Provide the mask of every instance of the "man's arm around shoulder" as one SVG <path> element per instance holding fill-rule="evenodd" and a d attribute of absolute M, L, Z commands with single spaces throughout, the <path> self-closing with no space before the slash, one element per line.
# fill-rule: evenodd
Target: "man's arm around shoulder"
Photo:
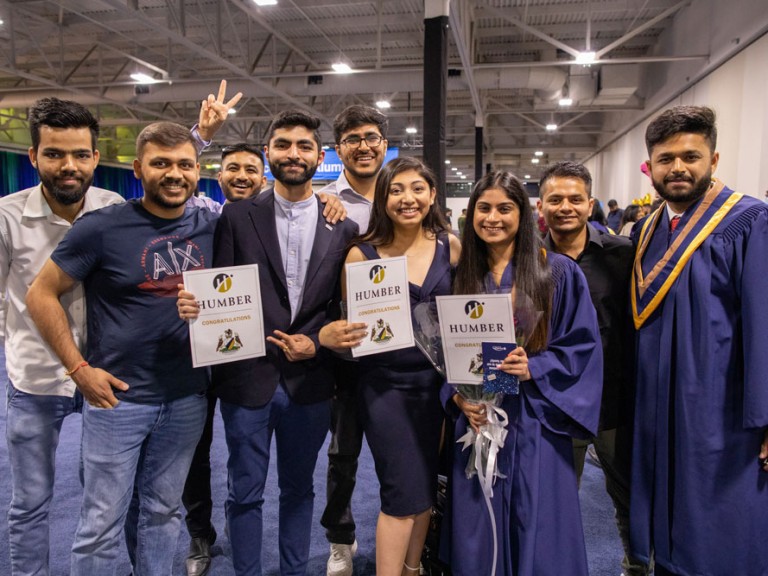
<path fill-rule="evenodd" d="M 72 336 L 66 314 L 59 299 L 64 292 L 71 290 L 76 281 L 62 270 L 56 263 L 49 258 L 28 290 L 26 300 L 27 308 L 42 337 L 58 357 L 89 404 L 99 408 L 110 408 L 116 406 L 118 402 L 111 388 L 126 391 L 129 385 L 105 371 L 88 365 L 85 361 Z"/>

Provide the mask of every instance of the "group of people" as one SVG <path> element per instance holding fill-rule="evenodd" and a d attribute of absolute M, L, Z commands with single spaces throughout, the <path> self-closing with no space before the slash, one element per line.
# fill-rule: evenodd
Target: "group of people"
<path fill-rule="evenodd" d="M 4 327 L 9 382 L 7 433 L 13 485 L 9 518 L 12 575 L 48 574 L 48 520 L 59 431 L 64 417 L 82 408 L 82 507 L 71 555 L 72 575 L 113 574 L 123 534 L 135 576 L 170 574 L 184 505 L 191 542 L 186 572 L 191 576 L 207 574 L 217 533 L 211 522 L 210 451 L 216 401 L 220 402 L 228 451 L 226 519 L 235 573 L 261 575 L 262 509 L 273 435 L 277 444 L 280 574 L 306 574 L 314 503 L 313 472 L 329 428 L 327 505 L 321 519 L 330 547 L 327 575 L 350 576 L 357 546 L 351 500 L 363 437 L 372 449 L 382 504 L 376 528 L 376 566 L 379 576 L 417 575 L 435 496 L 443 425 L 453 440 L 487 425 L 489 406 L 463 398 L 416 348 L 352 359 L 348 352 L 368 335 L 368 326 L 343 318 L 344 264 L 405 255 L 412 307 L 446 294 L 509 293 L 513 302 L 530 301 L 541 318 L 499 367 L 520 380 L 519 392 L 500 401 L 509 420 L 492 495 L 493 526 L 478 481 L 466 478 L 468 451 L 450 441 L 445 447 L 452 470 L 440 555 L 457 576 L 493 573 L 500 576 L 588 575 L 577 489 L 587 445 L 594 444 L 605 475 L 624 549 L 624 573 L 686 576 L 762 575 L 768 573 L 768 557 L 756 539 L 766 525 L 761 504 L 768 503 L 768 395 L 765 391 L 768 309 L 760 298 L 768 289 L 768 205 L 734 192 L 712 177 L 718 161 L 714 114 L 706 107 L 677 107 L 651 121 L 646 136 L 652 182 L 665 204 L 635 227 L 631 240 L 599 230 L 588 222 L 594 205 L 591 176 L 583 165 L 562 161 L 543 172 L 537 208 L 549 228 L 542 241 L 524 185 L 510 172 L 490 171 L 473 187 L 460 240 L 451 234 L 439 205 L 434 174 L 420 160 L 403 156 L 383 165 L 387 146 L 387 118 L 375 109 L 354 104 L 334 119 L 334 143 L 345 168 L 338 180 L 315 195 L 311 179 L 323 159 L 318 117 L 294 109 L 275 115 L 262 150 L 244 143 L 223 148 L 219 182 L 228 201 L 223 207 L 196 197 L 199 150 L 209 143 L 240 95 L 225 102 L 225 85 L 206 100 L 193 130 L 166 121 L 149 125 L 139 134 L 133 168 L 145 195 L 130 202 L 91 185 L 98 158 L 98 124 L 88 110 L 73 102 L 45 98 L 30 109 L 31 157 L 41 184 L 0 199 L 0 290 L 8 296 Z M 192 368 L 188 325 L 200 306 L 180 282 L 186 270 L 258 263 L 267 355 L 205 368 Z M 265 161 L 274 176 L 274 186 L 263 191 Z"/>

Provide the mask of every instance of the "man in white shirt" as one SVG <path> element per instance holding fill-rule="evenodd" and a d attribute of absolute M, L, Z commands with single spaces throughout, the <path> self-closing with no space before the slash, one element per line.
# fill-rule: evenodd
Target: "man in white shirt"
<path fill-rule="evenodd" d="M 99 130 L 97 121 L 86 108 L 74 102 L 45 97 L 30 108 L 29 119 L 32 142 L 28 157 L 40 176 L 40 185 L 0 198 L 0 292 L 6 293 L 5 348 L 8 377 L 7 438 L 12 477 L 12 495 L 8 515 L 11 565 L 12 575 L 48 574 L 49 529 L 48 513 L 53 491 L 56 449 L 63 420 L 67 415 L 80 410 L 82 399 L 69 375 L 42 340 L 27 311 L 25 300 L 27 289 L 44 263 L 77 218 L 90 211 L 123 201 L 118 194 L 90 186 L 100 157 L 96 146 Z M 62 299 L 76 342 L 82 344 L 85 334 L 85 313 L 82 287 L 79 285 Z"/>

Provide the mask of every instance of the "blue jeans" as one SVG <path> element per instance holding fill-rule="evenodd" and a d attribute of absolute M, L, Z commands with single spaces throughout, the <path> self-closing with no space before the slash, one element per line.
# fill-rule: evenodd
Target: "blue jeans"
<path fill-rule="evenodd" d="M 78 393 L 73 397 L 28 394 L 16 388 L 8 381 L 7 394 L 7 414 L 6 435 L 12 480 L 12 494 L 8 514 L 11 568 L 11 573 L 15 576 L 31 574 L 45 576 L 49 574 L 49 509 L 53 494 L 55 469 L 55 454 L 59 441 L 59 434 L 65 417 L 81 410 L 83 397 Z"/>
<path fill-rule="evenodd" d="M 264 407 L 252 409 L 221 401 L 221 409 L 229 452 L 228 465 L 229 491 L 226 507 L 234 570 L 238 576 L 261 576 L 262 524 L 263 493 L 268 473 L 271 439 L 274 432 L 277 444 L 278 485 L 280 489 L 279 508 L 279 529 L 280 575 L 285 576 L 303 576 L 306 572 L 309 553 L 314 498 L 313 475 L 319 451 L 329 428 L 330 416 L 330 401 L 306 405 L 297 404 L 290 400 L 282 386 L 278 386 L 273 398 Z"/>
<path fill-rule="evenodd" d="M 98 409 L 86 404 L 84 409 L 82 454 L 84 474 L 84 495 L 80 517 L 73 545 L 71 571 L 72 576 L 87 576 L 114 574 L 121 533 L 132 497 L 135 480 L 139 497 L 139 511 L 136 528 L 136 542 L 134 576 L 166 576 L 171 573 L 181 522 L 181 494 L 192 457 L 204 425 L 207 402 L 203 394 L 190 396 L 160 405 L 145 405 L 122 401 L 113 409 Z"/>

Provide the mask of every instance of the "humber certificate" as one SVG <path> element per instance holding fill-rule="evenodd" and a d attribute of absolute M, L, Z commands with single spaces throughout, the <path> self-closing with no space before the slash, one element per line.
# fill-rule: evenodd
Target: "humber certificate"
<path fill-rule="evenodd" d="M 357 357 L 415 346 L 411 318 L 409 287 L 407 277 L 406 256 L 346 264 L 347 321 L 352 322 L 362 322 L 368 325 L 368 334 L 358 347 L 352 349 L 353 356 Z"/>
<path fill-rule="evenodd" d="M 447 381 L 451 384 L 483 384 L 483 361 L 482 342 L 515 342 L 511 294 L 479 294 L 458 296 L 440 296 L 436 298 L 446 370 Z"/>
<path fill-rule="evenodd" d="M 190 323 L 190 332 L 193 366 L 198 367 L 263 356 L 266 354 L 258 266 L 254 264 L 231 267 L 188 271 L 183 273 L 185 288 L 194 294 L 200 307 L 199 317 Z"/>

